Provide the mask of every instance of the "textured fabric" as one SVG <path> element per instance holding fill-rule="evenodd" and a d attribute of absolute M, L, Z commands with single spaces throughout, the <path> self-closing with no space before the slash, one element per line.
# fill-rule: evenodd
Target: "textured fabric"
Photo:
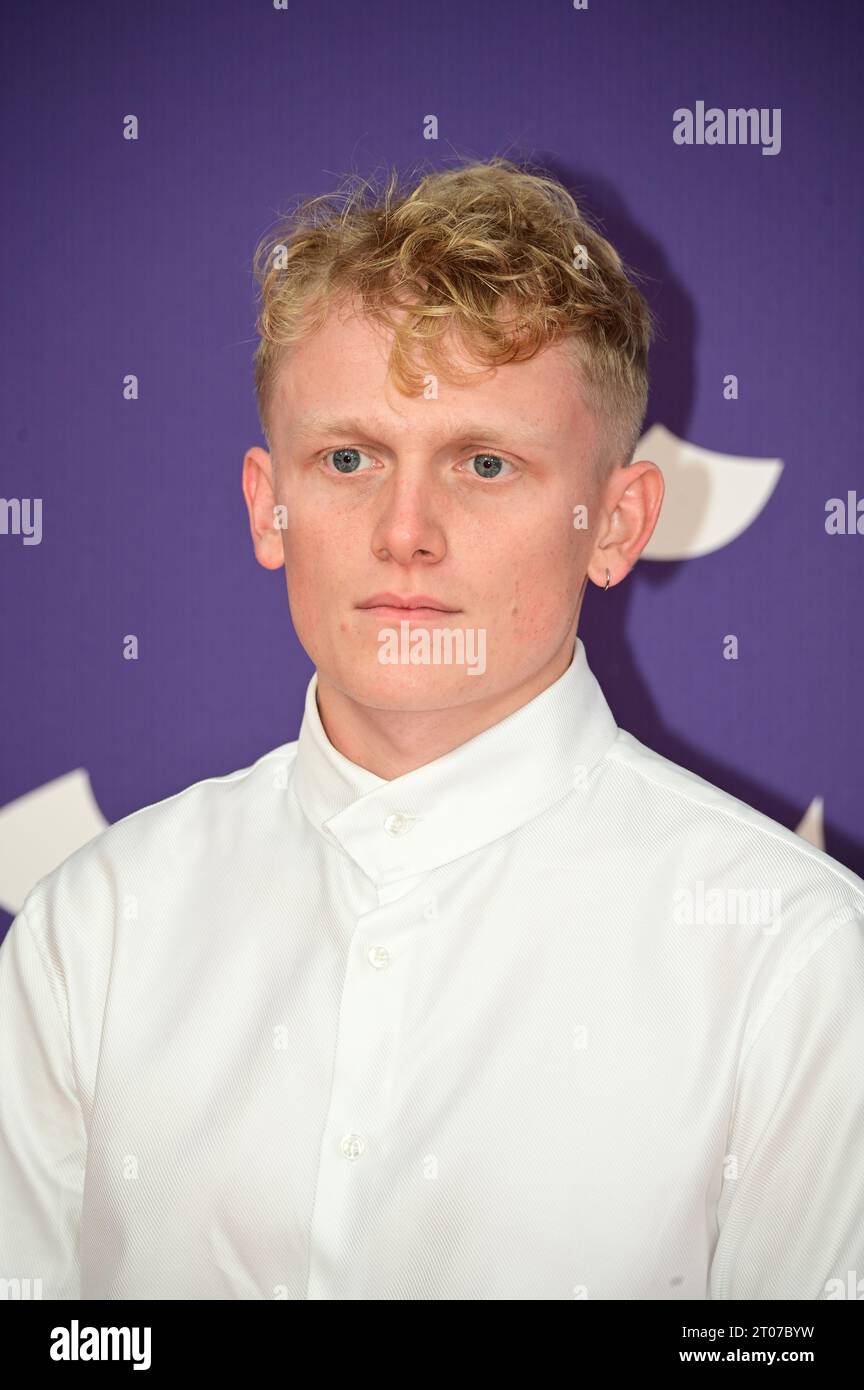
<path fill-rule="evenodd" d="M 864 881 L 790 831 L 643 746 L 616 724 L 579 640 L 569 670 L 516 713 L 434 762 L 388 782 L 351 764 L 328 743 L 311 678 L 300 736 L 232 775 L 205 780 L 110 827 L 35 885 L 0 950 L 0 1278 L 42 1279 L 42 1297 L 218 1299 L 822 1299 L 864 1275 Z"/>

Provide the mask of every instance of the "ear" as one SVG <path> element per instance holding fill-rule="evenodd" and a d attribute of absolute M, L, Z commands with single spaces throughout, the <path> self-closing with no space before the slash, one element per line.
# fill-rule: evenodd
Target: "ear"
<path fill-rule="evenodd" d="M 242 477 L 242 488 L 247 507 L 251 534 L 258 562 L 267 569 L 276 569 L 284 567 L 283 531 L 279 524 L 279 514 L 275 502 L 272 455 L 260 446 L 254 446 L 247 450 L 243 460 Z"/>
<path fill-rule="evenodd" d="M 601 588 L 605 588 L 607 568 L 610 576 L 609 587 L 613 587 L 629 573 L 654 531 L 659 515 L 665 491 L 663 476 L 659 468 L 649 460 L 640 460 L 613 470 L 604 488 L 602 510 L 608 521 L 598 536 L 589 566 L 589 575 Z"/>

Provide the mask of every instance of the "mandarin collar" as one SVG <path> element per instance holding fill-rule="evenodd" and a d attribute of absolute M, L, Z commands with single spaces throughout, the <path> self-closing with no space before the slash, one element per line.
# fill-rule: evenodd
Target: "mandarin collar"
<path fill-rule="evenodd" d="M 570 665 L 558 679 L 518 710 L 430 763 L 388 780 L 356 765 L 335 749 L 325 732 L 317 705 L 317 671 L 308 683 L 294 766 L 293 787 L 304 812 L 316 830 L 331 843 L 337 843 L 375 885 L 384 886 L 451 862 L 508 834 L 587 783 L 588 775 L 616 737 L 617 725 L 597 680 L 589 668 L 584 643 L 577 637 Z"/>

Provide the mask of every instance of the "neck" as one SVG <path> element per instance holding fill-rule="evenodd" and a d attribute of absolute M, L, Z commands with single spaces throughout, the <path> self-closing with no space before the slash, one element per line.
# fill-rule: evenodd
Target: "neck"
<path fill-rule="evenodd" d="M 317 705 L 324 731 L 334 748 L 353 763 L 386 780 L 391 780 L 435 760 L 502 720 L 537 696 L 565 672 L 573 658 L 575 635 L 571 636 L 546 664 L 519 685 L 485 699 L 449 708 L 425 711 L 402 711 L 382 710 L 359 704 L 318 674 Z"/>

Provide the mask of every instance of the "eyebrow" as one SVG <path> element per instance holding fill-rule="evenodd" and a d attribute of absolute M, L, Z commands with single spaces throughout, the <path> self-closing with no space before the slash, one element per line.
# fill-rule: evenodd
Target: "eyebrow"
<path fill-rule="evenodd" d="M 490 426 L 469 421 L 462 423 L 455 429 L 450 442 L 457 443 L 475 439 L 485 439 L 492 443 L 506 445 L 521 435 L 534 445 L 548 447 L 551 441 L 543 430 L 521 420 L 511 428 L 502 428 L 501 424 Z M 304 436 L 320 433 L 336 435 L 363 437 L 377 443 L 384 441 L 372 440 L 380 427 L 357 418 L 332 419 L 314 415 L 305 417 L 292 426 L 292 432 Z"/>

